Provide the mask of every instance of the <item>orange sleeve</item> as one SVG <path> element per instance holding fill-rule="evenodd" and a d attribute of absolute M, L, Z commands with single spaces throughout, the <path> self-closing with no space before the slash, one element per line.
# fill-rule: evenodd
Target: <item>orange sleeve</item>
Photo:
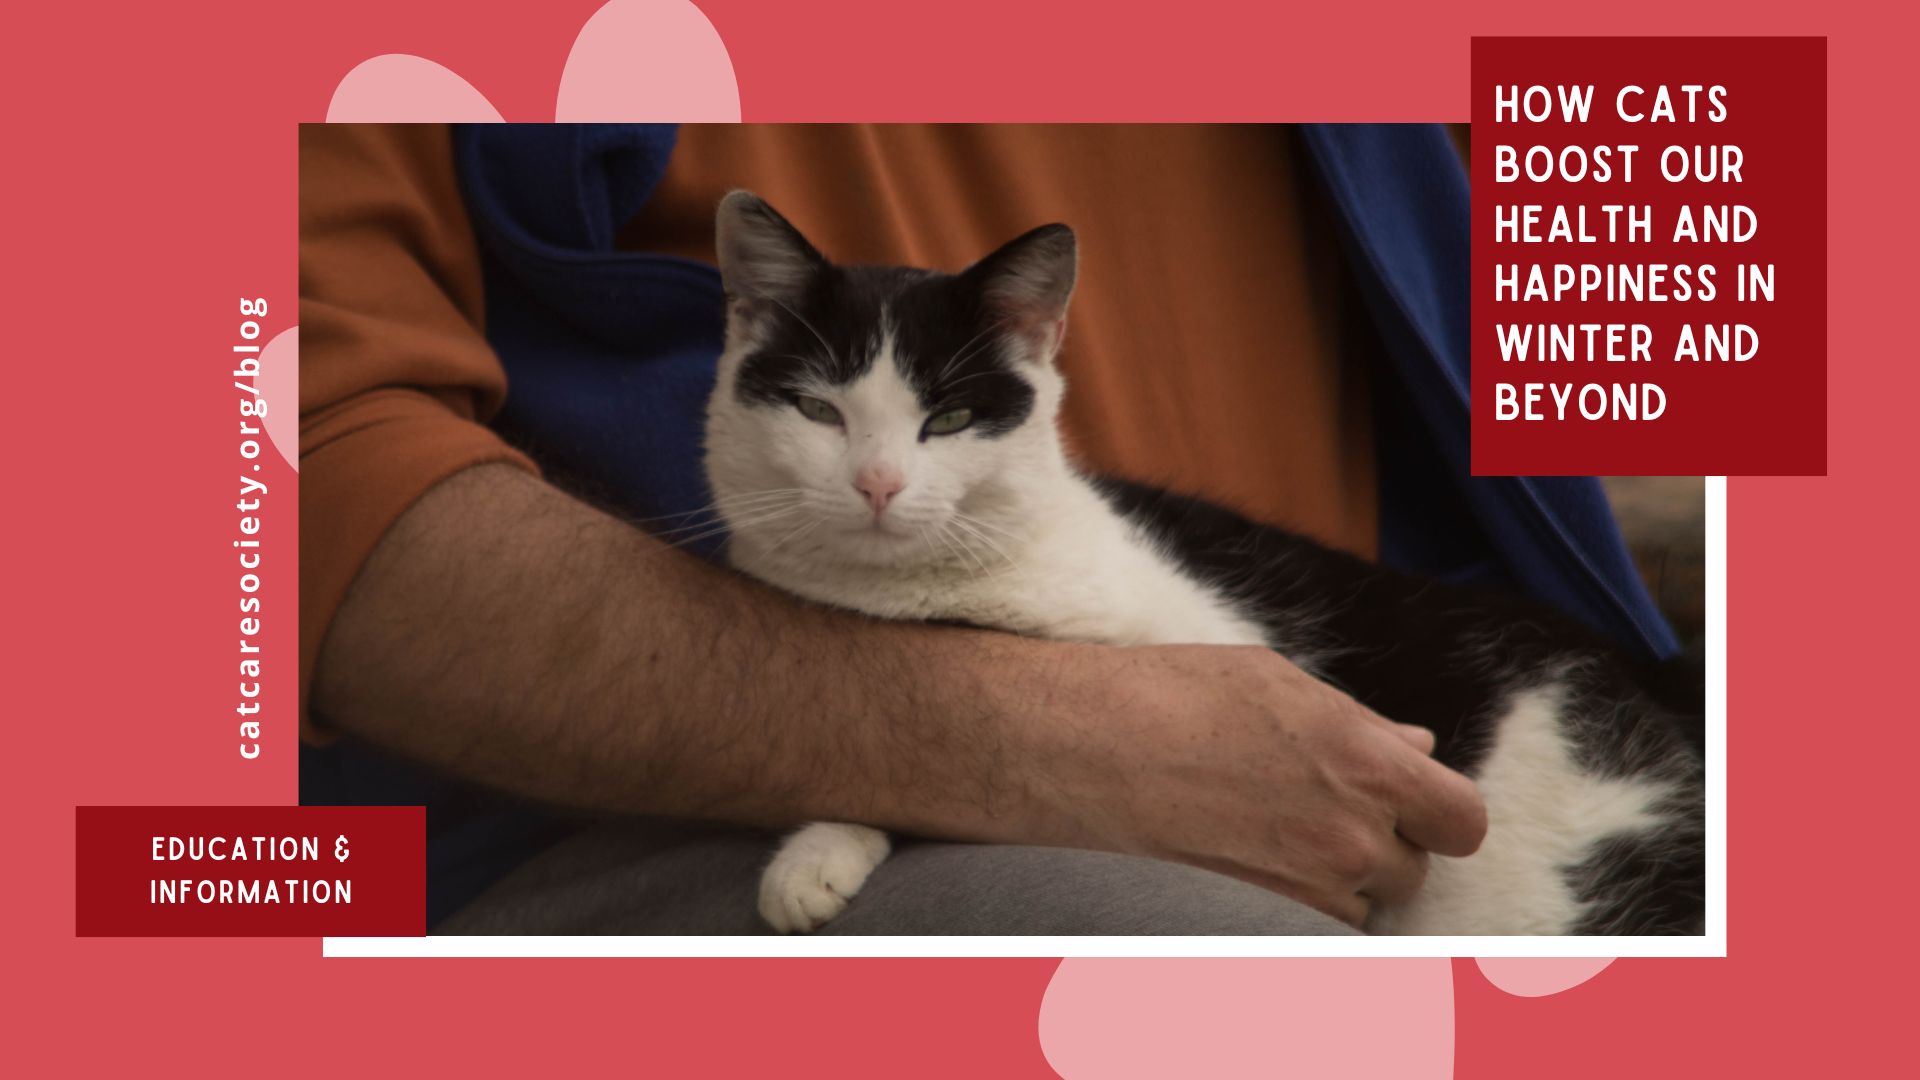
<path fill-rule="evenodd" d="M 479 257 L 456 181 L 449 130 L 442 125 L 305 125 L 300 130 L 300 683 L 302 739 L 324 743 L 328 733 L 308 713 L 314 665 L 335 612 L 362 565 L 391 524 L 430 487 L 456 472 L 482 463 L 509 462 L 534 472 L 534 465 L 485 426 L 505 401 L 506 373 L 483 337 L 483 298 Z"/>

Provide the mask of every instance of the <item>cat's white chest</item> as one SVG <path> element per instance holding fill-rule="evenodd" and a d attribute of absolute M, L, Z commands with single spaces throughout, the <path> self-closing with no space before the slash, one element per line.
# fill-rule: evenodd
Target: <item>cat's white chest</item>
<path fill-rule="evenodd" d="M 1069 519 L 997 554 L 887 570 L 761 567 L 754 572 L 751 558 L 736 562 L 778 586 L 814 600 L 884 618 L 966 623 L 1046 639 L 1124 646 L 1167 644 L 1265 645 L 1263 632 L 1213 589 L 1185 574 L 1135 529 L 1102 506 L 1079 520 Z"/>
<path fill-rule="evenodd" d="M 1150 550 L 1138 549 L 1037 558 L 1024 570 L 976 583 L 957 592 L 956 601 L 972 609 L 965 621 L 1004 628 L 1035 637 L 1121 646 L 1184 644 L 1265 644 L 1261 631 L 1210 589 L 1183 574 Z"/>

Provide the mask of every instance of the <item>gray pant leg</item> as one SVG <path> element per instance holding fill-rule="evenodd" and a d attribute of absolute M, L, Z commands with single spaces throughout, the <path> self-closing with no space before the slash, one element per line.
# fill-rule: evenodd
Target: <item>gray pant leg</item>
<path fill-rule="evenodd" d="M 1304 935 L 1355 933 L 1343 923 L 1266 890 L 1211 872 L 1145 858 L 1053 848 L 901 841 L 849 907 L 818 934 L 1005 934 L 1009 935 L 1160 934 Z M 774 833 L 659 821 L 593 827 L 529 861 L 433 930 L 447 934 L 769 934 L 756 909 L 759 876 L 779 839 Z"/>

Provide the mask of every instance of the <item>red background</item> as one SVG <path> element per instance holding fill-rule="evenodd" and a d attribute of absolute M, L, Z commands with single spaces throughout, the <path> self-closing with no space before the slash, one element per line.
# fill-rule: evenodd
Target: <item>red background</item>
<path fill-rule="evenodd" d="M 1053 961 L 327 961 L 314 940 L 90 940 L 72 936 L 75 804 L 292 801 L 291 755 L 253 769 L 233 757 L 232 408 L 225 386 L 236 297 L 294 295 L 294 121 L 319 119 L 340 76 L 378 52 L 417 52 L 463 73 L 512 120 L 550 118 L 561 64 L 596 0 L 479 7 L 455 0 L 351 0 L 267 6 L 230 0 L 193 5 L 17 4 L 0 69 L 9 114 L 7 328 L 14 339 L 3 448 L 9 500 L 6 649 L 8 891 L 10 1056 L 32 1072 L 132 1071 L 171 1061 L 324 1076 L 373 1066 L 375 1072 L 762 1074 L 1047 1076 L 1033 1022 Z M 1543 1000 L 1505 997 L 1457 961 L 1458 1076 L 1868 1075 L 1909 1059 L 1912 845 L 1888 833 L 1908 816 L 1917 739 L 1908 657 L 1915 568 L 1905 553 L 1915 385 L 1908 328 L 1914 231 L 1910 35 L 1880 3 L 1618 2 L 1598 11 L 1519 0 L 1461 5 L 1287 7 L 1197 0 L 1168 8 L 978 0 L 959 8 L 870 0 L 805 4 L 703 0 L 735 63 L 747 119 L 1067 119 L 1461 120 L 1468 117 L 1468 37 L 1477 34 L 1827 34 L 1830 38 L 1830 354 L 1833 427 L 1826 479 L 1738 479 L 1730 485 L 1730 959 L 1619 962 L 1588 985 Z M 274 704 L 289 751 L 292 640 L 282 639 Z M 291 556 L 291 507 L 280 501 L 277 551 Z M 293 633 L 283 590 L 273 632 Z"/>
<path fill-rule="evenodd" d="M 1476 38 L 1473 44 L 1472 468 L 1475 474 L 1633 475 L 1818 475 L 1826 472 L 1826 193 L 1825 42 L 1808 38 L 1741 39 L 1721 38 L 1604 39 Z M 1553 264 L 1710 264 L 1716 268 L 1714 301 L 1610 304 L 1604 299 L 1494 302 L 1495 264 Z M 1651 363 L 1502 361 L 1494 324 L 1642 322 L 1652 330 Z M 1540 420 L 1495 420 L 1494 386 L 1497 382 L 1599 384 L 1654 382 L 1667 393 L 1666 411 L 1655 420 L 1583 419 L 1571 400 L 1563 422 L 1543 393 Z M 1630 184 L 1616 156 L 1613 180 L 1495 182 L 1494 148 L 1511 144 L 1523 158 L 1529 147 L 1637 145 Z M 1585 207 L 1594 243 L 1495 243 L 1495 204 Z M 1495 86 L 1593 86 L 1593 103 L 1586 123 L 1562 121 L 1556 92 L 1553 118 L 1495 123 Z M 1672 361 L 1681 325 L 1750 324 L 1759 334 L 1758 353 L 1742 363 Z M 1753 239 L 1740 243 L 1671 243 L 1679 209 L 1737 205 L 1751 207 L 1759 221 Z M 1720 146 L 1737 144 L 1744 156 L 1739 183 L 1664 180 L 1660 155 L 1667 146 Z M 1608 242 L 1602 204 L 1652 206 L 1651 242 Z M 1656 86 L 1670 89 L 1679 122 L 1624 122 L 1615 109 L 1615 93 L 1628 84 L 1645 88 L 1632 105 L 1650 111 Z M 1737 302 L 1736 264 L 1775 265 L 1774 301 Z M 1726 86 L 1724 121 L 1707 122 L 1704 92 L 1697 121 L 1687 122 L 1682 85 Z"/>

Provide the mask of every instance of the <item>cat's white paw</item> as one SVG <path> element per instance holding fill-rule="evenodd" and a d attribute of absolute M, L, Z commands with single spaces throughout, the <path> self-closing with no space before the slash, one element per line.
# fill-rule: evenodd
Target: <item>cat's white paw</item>
<path fill-rule="evenodd" d="M 868 826 L 833 823 L 810 824 L 786 839 L 761 878 L 758 911 L 778 933 L 810 932 L 839 914 L 862 888 L 872 871 L 888 856 L 890 845 L 886 833 Z"/>

